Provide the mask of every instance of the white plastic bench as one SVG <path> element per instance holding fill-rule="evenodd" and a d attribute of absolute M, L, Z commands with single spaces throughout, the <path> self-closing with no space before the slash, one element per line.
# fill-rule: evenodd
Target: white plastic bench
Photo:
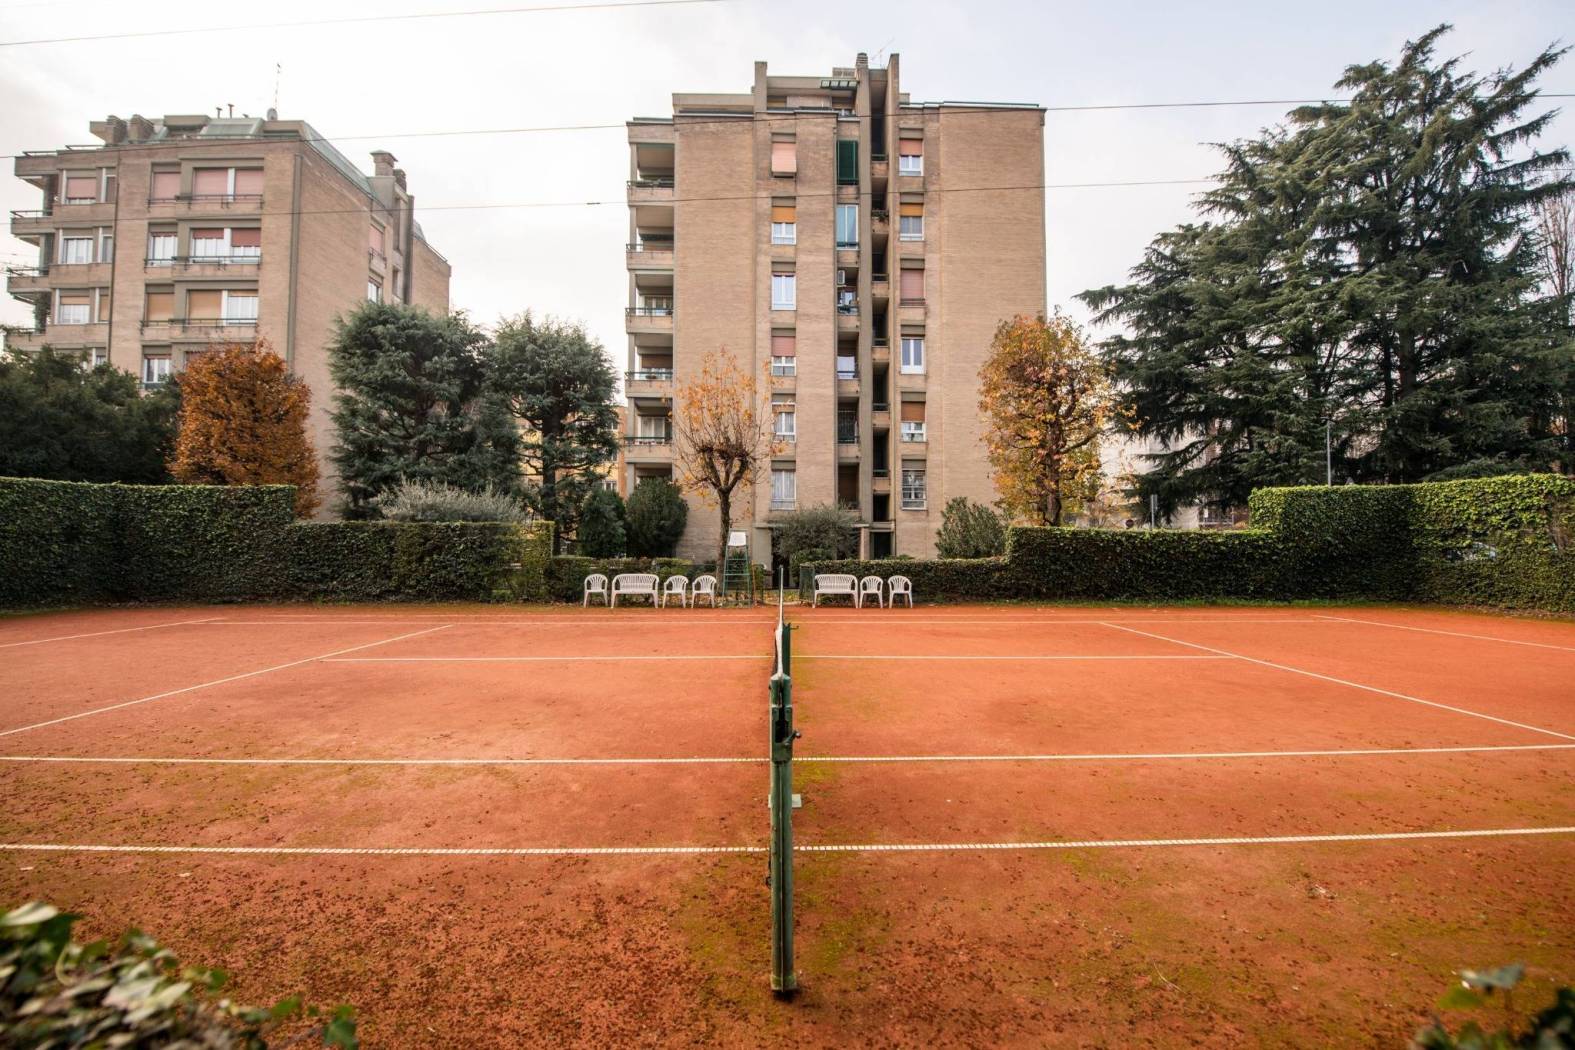
<path fill-rule="evenodd" d="M 823 595 L 830 596 L 840 595 L 849 597 L 855 606 L 859 605 L 858 578 L 851 574 L 815 574 L 811 607 L 818 605 L 819 598 Z"/>
<path fill-rule="evenodd" d="M 664 608 L 667 604 L 667 600 L 670 595 L 677 595 L 680 607 L 686 607 L 688 603 L 687 591 L 688 583 L 687 577 L 675 574 L 667 579 L 662 589 L 661 603 Z"/>
<path fill-rule="evenodd" d="M 889 606 L 895 609 L 899 598 L 905 598 L 908 606 L 913 607 L 913 593 L 910 579 L 901 575 L 893 575 L 887 579 Z"/>
<path fill-rule="evenodd" d="M 620 595 L 629 596 L 643 595 L 649 597 L 653 608 L 659 605 L 659 577 L 652 573 L 623 573 L 613 576 L 611 606 L 616 607 Z"/>
<path fill-rule="evenodd" d="M 878 607 L 884 608 L 883 592 L 884 582 L 880 577 L 873 575 L 867 575 L 860 580 L 857 604 L 861 607 L 865 599 L 869 596 L 873 596 L 877 603 Z"/>
<path fill-rule="evenodd" d="M 603 574 L 597 573 L 588 575 L 584 581 L 584 597 L 582 601 L 582 606 L 588 606 L 590 596 L 599 594 L 605 605 L 608 601 L 608 577 Z"/>
<path fill-rule="evenodd" d="M 716 604 L 716 595 L 717 578 L 709 573 L 697 577 L 693 582 L 690 594 L 691 606 L 697 606 L 700 597 L 708 597 L 713 608 Z"/>

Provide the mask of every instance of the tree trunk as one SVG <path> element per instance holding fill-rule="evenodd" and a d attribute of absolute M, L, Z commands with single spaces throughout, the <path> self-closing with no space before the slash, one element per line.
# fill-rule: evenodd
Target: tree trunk
<path fill-rule="evenodd" d="M 1063 506 L 1059 484 L 1052 486 L 1047 498 L 1047 504 L 1046 515 L 1049 525 L 1059 527 L 1061 523 Z"/>
<path fill-rule="evenodd" d="M 716 566 L 716 571 L 725 593 L 726 584 L 725 563 L 727 543 L 731 522 L 730 493 L 719 493 L 720 532 L 718 542 Z"/>

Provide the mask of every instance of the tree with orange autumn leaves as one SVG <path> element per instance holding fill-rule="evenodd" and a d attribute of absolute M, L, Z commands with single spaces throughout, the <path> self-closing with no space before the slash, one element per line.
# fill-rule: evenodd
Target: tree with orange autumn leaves
<path fill-rule="evenodd" d="M 254 344 L 221 344 L 189 359 L 178 380 L 182 397 L 174 455 L 169 469 L 178 481 L 188 484 L 241 485 L 287 484 L 296 486 L 296 514 L 309 517 L 319 504 L 317 461 L 306 431 L 311 391 L 262 340 Z"/>
<path fill-rule="evenodd" d="M 678 385 L 675 398 L 675 465 L 679 486 L 719 510 L 720 526 L 717 551 L 718 572 L 723 566 L 735 495 L 750 490 L 762 480 L 778 447 L 772 435 L 769 378 L 763 377 L 757 390 L 756 380 L 725 350 L 707 352 L 694 376 Z"/>
<path fill-rule="evenodd" d="M 1103 362 L 1091 351 L 1080 328 L 1058 312 L 1049 318 L 1019 315 L 998 325 L 989 357 L 980 371 L 980 409 L 987 422 L 985 443 L 1003 505 L 1013 516 L 1041 525 L 1060 525 L 1065 514 L 1098 492 L 1101 470 L 1099 440 L 1110 429 L 1130 425 L 1131 416 Z"/>

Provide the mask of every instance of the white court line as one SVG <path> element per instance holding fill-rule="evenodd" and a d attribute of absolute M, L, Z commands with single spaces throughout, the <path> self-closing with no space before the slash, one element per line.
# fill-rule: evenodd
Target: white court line
<path fill-rule="evenodd" d="M 323 663 L 473 663 L 548 662 L 613 662 L 636 661 L 769 661 L 775 659 L 773 654 L 744 655 L 706 654 L 702 655 L 572 655 L 564 656 L 534 655 L 527 656 L 423 657 L 341 658 L 336 659 L 322 658 Z"/>
<path fill-rule="evenodd" d="M 249 678 L 322 660 L 328 657 L 391 643 L 441 630 L 450 625 L 446 624 L 394 637 L 335 651 L 324 656 L 315 656 L 177 689 L 141 698 L 89 710 L 33 724 L 0 731 L 0 738 L 149 702 L 206 688 Z"/>
<path fill-rule="evenodd" d="M 212 626 L 253 626 L 262 625 L 313 626 L 325 624 L 375 625 L 430 622 L 425 620 L 412 620 L 394 621 L 377 619 L 365 620 L 343 620 L 323 618 L 319 619 L 283 620 L 266 619 L 256 620 L 236 620 L 216 619 L 209 621 L 196 621 Z M 449 621 L 452 626 L 538 626 L 561 627 L 582 626 L 588 622 L 599 623 L 629 622 L 624 617 L 595 619 L 519 620 L 461 619 Z M 759 619 L 716 619 L 674 620 L 665 622 L 662 626 L 714 627 L 719 624 L 756 625 L 775 624 L 775 620 Z M 641 626 L 650 626 L 642 621 Z"/>
<path fill-rule="evenodd" d="M 1167 637 L 1110 622 L 1110 628 L 1209 652 L 1264 666 L 1427 706 L 1494 722 L 1566 740 L 1575 741 L 1575 735 L 1568 734 L 1459 707 L 1416 697 L 1356 682 L 1239 654 L 1195 643 Z"/>
<path fill-rule="evenodd" d="M 6 648 L 41 644 L 60 641 L 148 630 L 185 625 L 204 624 L 211 622 L 211 618 L 193 620 L 170 622 L 127 628 L 84 633 L 7 643 L 0 643 L 0 648 Z"/>
<path fill-rule="evenodd" d="M 1099 625 L 1111 622 L 1122 622 L 1143 624 L 1166 623 L 1227 624 L 1254 623 L 1315 624 L 1323 621 L 1311 618 L 1272 617 L 1260 618 L 1186 618 L 1180 617 L 1100 618 L 933 618 L 900 616 L 880 619 L 876 613 L 866 617 L 850 617 L 838 618 L 814 616 L 803 618 L 789 618 L 795 625 L 826 624 L 876 626 L 898 626 L 909 624 L 1050 625 Z"/>
<path fill-rule="evenodd" d="M 1326 615 L 1319 614 L 1319 620 L 1324 621 L 1341 622 L 1370 625 L 1424 633 L 1534 647 L 1571 652 L 1575 652 L 1575 646 L 1563 646 L 1553 644 L 1429 628 L 1349 617 Z"/>
<path fill-rule="evenodd" d="M 1213 655 L 1141 654 L 1085 655 L 1071 654 L 1037 655 L 922 654 L 918 655 L 812 654 L 803 654 L 792 657 L 794 661 L 822 660 L 931 661 L 1103 661 L 1158 660 L 1162 661 L 1223 660 L 1230 657 Z"/>
<path fill-rule="evenodd" d="M 594 758 L 263 758 L 127 756 L 0 755 L 0 763 L 141 765 L 290 766 L 326 767 L 347 766 L 438 767 L 584 766 L 746 764 L 765 764 L 771 760 L 765 756 L 621 757 Z M 886 755 L 795 755 L 796 763 L 838 763 L 861 764 L 904 763 L 972 763 L 1212 760 L 1316 757 L 1383 756 L 1575 750 L 1575 744 L 1470 745 L 1402 748 L 1366 748 L 1207 752 Z"/>
<path fill-rule="evenodd" d="M 1506 828 L 1406 832 L 1144 839 L 1108 839 L 999 842 L 838 844 L 797 844 L 794 852 L 954 852 L 1295 844 L 1402 841 L 1558 835 L 1575 833 L 1575 826 Z M 0 843 L 0 852 L 46 852 L 136 854 L 179 854 L 305 856 L 530 856 L 661 855 L 754 854 L 768 852 L 764 845 L 711 846 L 691 845 L 639 847 L 336 847 L 131 845 L 36 843 Z"/>

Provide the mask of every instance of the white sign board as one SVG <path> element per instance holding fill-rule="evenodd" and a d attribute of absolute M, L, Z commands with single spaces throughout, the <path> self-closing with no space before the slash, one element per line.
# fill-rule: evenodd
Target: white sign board
<path fill-rule="evenodd" d="M 729 532 L 728 547 L 747 547 L 747 539 L 746 532 L 742 530 L 733 530 Z"/>

